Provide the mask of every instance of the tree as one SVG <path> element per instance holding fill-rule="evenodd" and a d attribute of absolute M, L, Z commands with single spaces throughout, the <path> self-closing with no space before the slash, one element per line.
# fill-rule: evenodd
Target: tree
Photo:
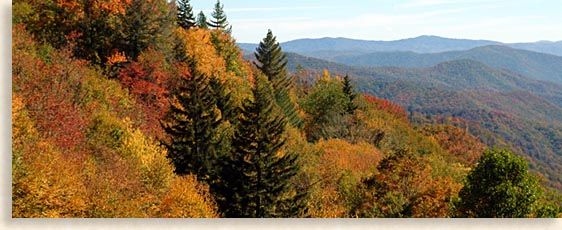
<path fill-rule="evenodd" d="M 461 216 L 483 218 L 488 218 L 497 217 L 502 218 L 509 217 L 513 218 L 520 217 L 527 217 L 534 212 L 534 204 L 541 196 L 542 191 L 536 178 L 528 173 L 528 166 L 525 160 L 521 157 L 516 157 L 510 150 L 485 150 L 475 168 L 470 171 L 465 181 L 464 186 L 459 193 L 460 201 L 458 207 Z"/>
<path fill-rule="evenodd" d="M 344 138 L 348 136 L 349 132 L 348 128 L 349 124 L 349 116 L 346 116 L 346 106 L 347 98 L 342 89 L 341 80 L 330 78 L 328 71 L 325 71 L 323 76 L 317 79 L 314 86 L 310 91 L 306 98 L 303 99 L 302 106 L 305 112 L 309 115 L 305 123 L 305 127 L 304 128 L 307 135 L 307 139 L 314 142 L 320 139 L 339 138 Z"/>
<path fill-rule="evenodd" d="M 185 29 L 189 29 L 194 26 L 196 25 L 195 16 L 194 18 L 193 10 L 190 4 L 189 0 L 177 0 L 177 22 L 181 27 Z"/>
<path fill-rule="evenodd" d="M 238 128 L 233 137 L 233 150 L 223 169 L 223 180 L 221 192 L 223 199 L 218 199 L 219 207 L 226 217 L 286 217 L 300 215 L 304 208 L 303 199 L 304 193 L 295 194 L 289 181 L 298 173 L 297 155 L 279 152 L 286 141 L 284 136 L 286 121 L 281 115 L 276 115 L 276 109 L 272 96 L 271 87 L 268 81 L 262 77 L 258 77 L 253 93 L 254 97 L 253 101 L 246 100 L 241 109 Z"/>
<path fill-rule="evenodd" d="M 343 91 L 346 96 L 348 99 L 348 101 L 346 107 L 347 107 L 346 110 L 348 114 L 353 114 L 354 112 L 358 107 L 358 106 L 354 104 L 354 100 L 356 96 L 356 93 L 354 92 L 354 88 L 350 80 L 348 75 L 347 74 L 344 78 L 343 87 Z"/>
<path fill-rule="evenodd" d="M 200 28 L 204 29 L 208 29 L 208 26 L 207 19 L 203 11 L 200 11 L 200 12 L 197 17 L 196 25 Z"/>
<path fill-rule="evenodd" d="M 212 168 L 218 155 L 220 145 L 216 139 L 217 128 L 220 123 L 219 111 L 216 105 L 216 100 L 210 87 L 206 76 L 195 71 L 194 64 L 190 64 L 189 68 L 184 64 L 180 64 L 179 70 L 184 84 L 179 86 L 179 95 L 176 95 L 172 98 L 170 111 L 162 124 L 165 131 L 170 135 L 171 141 L 165 144 L 168 150 L 168 154 L 175 166 L 175 172 L 180 175 L 189 174 L 196 174 L 199 180 L 210 180 L 216 171 Z"/>
<path fill-rule="evenodd" d="M 275 96 L 275 100 L 288 120 L 290 124 L 296 127 L 300 127 L 302 123 L 301 119 L 297 116 L 295 103 L 290 99 L 290 90 L 292 86 L 292 81 L 288 76 L 285 68 L 287 64 L 286 55 L 282 53 L 281 48 L 271 30 L 268 30 L 266 37 L 261 41 L 254 54 L 259 63 L 254 62 L 254 65 L 272 82 Z"/>
<path fill-rule="evenodd" d="M 216 104 L 218 108 L 221 112 L 221 120 L 228 121 L 232 124 L 235 124 L 236 120 L 236 110 L 234 109 L 233 102 L 231 98 L 231 93 L 226 91 L 225 85 L 221 83 L 217 77 L 212 76 L 209 80 L 209 86 L 213 92 L 216 100 Z"/>
<path fill-rule="evenodd" d="M 221 30 L 229 34 L 231 33 L 232 27 L 231 25 L 230 27 L 223 9 L 224 5 L 220 4 L 220 0 L 217 0 L 216 4 L 215 5 L 214 10 L 211 15 L 212 15 L 212 18 L 208 24 L 209 27 L 214 29 Z"/>

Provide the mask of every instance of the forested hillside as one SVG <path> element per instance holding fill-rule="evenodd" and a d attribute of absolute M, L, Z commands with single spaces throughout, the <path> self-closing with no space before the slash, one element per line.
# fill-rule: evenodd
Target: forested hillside
<path fill-rule="evenodd" d="M 223 4 L 217 0 L 211 15 L 195 14 L 189 0 L 168 1 L 164 0 L 14 0 L 12 6 L 12 217 L 192 217 L 459 217 L 562 217 L 562 195 L 545 185 L 562 174 L 537 175 L 528 168 L 546 167 L 558 174 L 559 164 L 545 166 L 534 158 L 519 157 L 510 150 L 490 148 L 481 138 L 470 134 L 471 128 L 459 128 L 453 123 L 439 122 L 440 118 L 419 116 L 390 101 L 366 92 L 358 78 L 337 74 L 338 70 L 287 71 L 288 61 L 272 31 L 264 31 L 264 37 L 255 51 L 253 61 L 246 61 L 231 34 L 237 25 L 230 25 Z M 523 87 L 517 78 L 504 87 Z M 419 88 L 402 87 L 399 92 L 416 92 Z M 551 132 L 541 126 L 532 126 L 539 132 Z M 535 82 L 528 87 L 550 89 Z M 554 92 L 545 90 L 544 95 L 560 96 Z M 536 106 L 549 105 L 539 99 Z M 552 139 L 552 145 L 559 145 L 558 139 Z M 451 84 L 443 80 L 438 84 Z"/>
<path fill-rule="evenodd" d="M 484 46 L 465 51 L 453 51 L 441 53 L 424 53 L 402 52 L 381 52 L 364 54 L 352 53 L 337 55 L 332 54 L 329 56 L 316 56 L 318 57 L 344 64 L 358 66 L 386 66 L 409 67 L 430 67 L 443 62 L 462 59 L 469 59 L 481 62 L 489 66 L 499 68 L 508 69 L 532 79 L 545 81 L 562 84 L 562 57 L 558 56 L 535 52 L 515 49 L 503 46 Z"/>

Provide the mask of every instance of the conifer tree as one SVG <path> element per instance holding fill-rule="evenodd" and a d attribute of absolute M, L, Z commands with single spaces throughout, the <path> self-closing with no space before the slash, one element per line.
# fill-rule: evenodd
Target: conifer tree
<path fill-rule="evenodd" d="M 282 115 L 277 115 L 270 84 L 264 77 L 258 77 L 253 91 L 254 101 L 246 100 L 241 109 L 238 128 L 233 137 L 233 149 L 232 153 L 223 169 L 222 177 L 222 199 L 218 199 L 219 207 L 226 217 L 287 217 L 299 215 L 304 210 L 303 193 L 291 193 L 293 189 L 290 181 L 296 174 L 299 169 L 297 162 L 297 156 L 292 154 L 279 152 L 287 140 L 283 137 L 285 130 L 286 122 Z"/>
<path fill-rule="evenodd" d="M 219 79 L 213 76 L 209 80 L 209 86 L 213 92 L 216 100 L 216 104 L 218 108 L 221 112 L 221 121 L 228 121 L 232 124 L 235 124 L 237 114 L 234 108 L 233 103 L 231 97 L 231 93 L 226 91 L 226 87 L 219 80 Z"/>
<path fill-rule="evenodd" d="M 220 152 L 220 144 L 217 140 L 217 128 L 220 124 L 219 113 L 213 91 L 209 85 L 205 75 L 195 72 L 194 64 L 190 64 L 190 69 L 184 68 L 180 69 L 181 75 L 182 83 L 179 87 L 179 94 L 173 97 L 170 110 L 162 124 L 164 129 L 171 136 L 171 141 L 165 144 L 168 150 L 168 156 L 175 165 L 175 172 L 180 175 L 189 174 L 196 174 L 198 179 L 209 181 L 218 170 L 214 168 Z M 189 74 L 188 70 L 194 71 Z"/>
<path fill-rule="evenodd" d="M 208 24 L 207 19 L 203 11 L 200 11 L 197 17 L 196 25 L 200 28 L 204 29 L 208 29 Z"/>
<path fill-rule="evenodd" d="M 349 114 L 353 114 L 356 109 L 357 109 L 357 105 L 355 105 L 354 100 L 356 96 L 352 83 L 351 83 L 348 75 L 347 74 L 344 78 L 343 87 L 343 91 L 346 96 L 348 100 L 346 107 L 346 112 Z"/>
<path fill-rule="evenodd" d="M 190 4 L 189 0 L 177 0 L 177 21 L 178 25 L 185 29 L 189 29 L 194 26 L 196 22 L 194 17 L 193 10 Z"/>
<path fill-rule="evenodd" d="M 285 68 L 287 64 L 286 55 L 282 53 L 281 48 L 275 37 L 269 29 L 266 37 L 261 41 L 254 54 L 259 63 L 254 62 L 254 65 L 269 78 L 267 79 L 272 82 L 274 90 L 275 100 L 282 110 L 291 125 L 299 128 L 302 124 L 302 120 L 297 116 L 295 108 L 295 103 L 291 100 L 289 92 L 292 87 L 292 79 L 288 77 L 287 72 Z"/>
<path fill-rule="evenodd" d="M 210 28 L 214 29 L 221 30 L 229 34 L 231 33 L 232 28 L 228 23 L 226 14 L 225 14 L 223 9 L 224 5 L 220 4 L 220 0 L 217 0 L 217 1 L 215 5 L 214 10 L 211 15 L 212 15 L 212 18 L 208 24 Z"/>

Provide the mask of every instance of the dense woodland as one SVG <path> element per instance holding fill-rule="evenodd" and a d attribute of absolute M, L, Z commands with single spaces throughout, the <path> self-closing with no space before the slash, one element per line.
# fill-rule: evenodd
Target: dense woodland
<path fill-rule="evenodd" d="M 348 75 L 338 76 L 329 70 L 312 74 L 304 70 L 287 72 L 287 59 L 271 30 L 265 32 L 251 62 L 245 60 L 231 33 L 236 27 L 229 24 L 223 5 L 218 0 L 212 14 L 196 13 L 188 0 L 15 0 L 12 5 L 12 217 L 562 217 L 562 198 L 556 190 L 543 186 L 546 179 L 529 171 L 528 162 L 507 149 L 490 148 L 476 136 L 452 124 L 432 122 L 433 117 L 422 117 L 391 102 L 369 94 L 360 94 Z M 416 118 L 427 121 L 412 123 Z M 397 89 L 406 93 L 410 88 Z"/>

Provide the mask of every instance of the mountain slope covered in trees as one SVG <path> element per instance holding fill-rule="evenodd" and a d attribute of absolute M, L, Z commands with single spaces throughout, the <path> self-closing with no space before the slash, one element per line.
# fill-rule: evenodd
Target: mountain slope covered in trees
<path fill-rule="evenodd" d="M 530 78 L 562 84 L 562 57 L 547 54 L 515 49 L 503 46 L 484 46 L 465 51 L 452 51 L 448 52 L 427 54 L 408 52 L 384 52 L 364 54 L 353 54 L 328 57 L 322 57 L 335 62 L 357 66 L 386 66 L 409 67 L 430 67 L 442 62 L 463 59 L 469 59 L 478 61 L 490 66 L 498 68 L 508 69 Z"/>
<path fill-rule="evenodd" d="M 266 31 L 252 62 L 245 61 L 231 34 L 233 28 L 228 21 L 222 4 L 218 0 L 208 19 L 202 11 L 196 18 L 189 0 L 152 0 L 46 1 L 18 0 L 13 2 L 12 51 L 12 217 L 184 217 L 505 217 L 560 217 L 562 198 L 559 193 L 542 185 L 540 179 L 554 180 L 555 174 L 538 175 L 527 171 L 527 160 L 535 167 L 546 167 L 533 158 L 516 157 L 509 150 L 489 149 L 480 139 L 469 133 L 474 127 L 460 128 L 431 117 L 421 117 L 388 100 L 365 93 L 356 77 L 341 77 L 327 70 L 314 72 L 302 69 L 292 74 L 286 72 L 290 56 L 285 56 L 272 31 Z M 505 198 L 480 209 L 481 201 L 493 195 Z M 491 183 L 480 187 L 476 184 L 480 175 L 488 175 Z M 513 178 L 503 176 L 504 167 L 516 169 Z M 506 87 L 521 87 L 516 79 L 506 83 Z M 439 85 L 452 84 L 441 78 Z M 490 164 L 494 167 L 477 167 Z"/>
<path fill-rule="evenodd" d="M 496 69 L 472 60 L 457 60 L 441 63 L 430 68 L 366 67 L 355 67 L 303 56 L 296 54 L 288 54 L 290 68 L 296 68 L 297 62 L 301 67 L 301 72 L 313 75 L 319 73 L 313 69 L 330 69 L 343 74 L 348 73 L 354 75 L 353 79 L 359 91 L 372 94 L 399 104 L 412 113 L 420 113 L 430 116 L 457 117 L 465 120 L 461 122 L 446 119 L 432 118 L 432 124 L 437 120 L 463 127 L 470 126 L 469 131 L 473 134 L 481 137 L 483 142 L 491 146 L 508 146 L 521 156 L 527 156 L 529 161 L 533 162 L 532 168 L 548 175 L 550 186 L 560 188 L 560 169 L 557 164 L 561 156 L 560 150 L 562 124 L 561 85 L 533 80 L 507 70 Z"/>

